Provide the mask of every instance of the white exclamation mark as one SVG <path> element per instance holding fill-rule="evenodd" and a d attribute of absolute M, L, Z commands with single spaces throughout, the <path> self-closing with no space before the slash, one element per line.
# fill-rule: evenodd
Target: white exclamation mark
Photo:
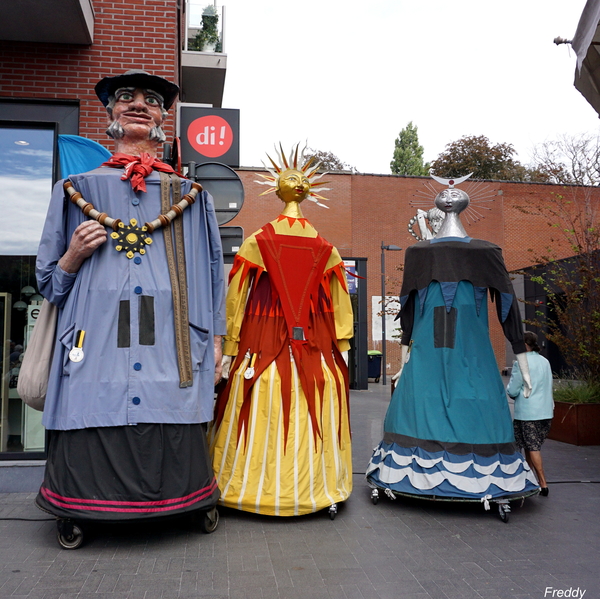
<path fill-rule="evenodd" d="M 220 138 L 219 145 L 224 145 L 224 141 L 226 132 L 226 127 L 224 126 L 222 126 L 220 132 Z"/>

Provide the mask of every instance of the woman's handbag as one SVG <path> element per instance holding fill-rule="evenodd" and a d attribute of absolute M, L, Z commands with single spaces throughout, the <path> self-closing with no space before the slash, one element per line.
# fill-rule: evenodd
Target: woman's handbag
<path fill-rule="evenodd" d="M 56 326 L 58 311 L 57 307 L 44 299 L 39 314 L 24 355 L 18 378 L 17 389 L 20 397 L 27 405 L 36 410 L 43 412 L 55 341 Z"/>

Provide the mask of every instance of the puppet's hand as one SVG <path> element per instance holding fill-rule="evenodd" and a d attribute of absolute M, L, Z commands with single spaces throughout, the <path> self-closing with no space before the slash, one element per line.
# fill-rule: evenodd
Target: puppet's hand
<path fill-rule="evenodd" d="M 392 382 L 396 383 L 400 377 L 405 364 L 408 360 L 409 352 L 409 346 L 405 345 L 401 345 L 401 363 L 399 371 L 391 377 Z"/>
<path fill-rule="evenodd" d="M 214 358 L 215 362 L 214 385 L 216 386 L 220 381 L 222 377 L 222 337 L 219 335 L 214 335 Z"/>
<path fill-rule="evenodd" d="M 101 245 L 107 241 L 107 233 L 104 226 L 94 220 L 87 220 L 80 224 L 74 231 L 67 250 L 59 262 L 60 267 L 67 273 L 77 273 L 84 261 Z"/>
<path fill-rule="evenodd" d="M 232 361 L 232 356 L 224 355 L 223 355 L 221 363 L 222 367 L 221 377 L 225 379 L 228 379 L 230 374 L 230 369 Z"/>
<path fill-rule="evenodd" d="M 531 382 L 530 375 L 528 372 L 527 375 L 523 374 L 523 396 L 527 399 L 530 395 L 532 390 L 532 386 Z"/>
<path fill-rule="evenodd" d="M 522 376 L 523 382 L 523 395 L 526 399 L 531 395 L 532 387 L 530 373 L 526 354 L 525 352 L 516 355 L 517 362 Z"/>

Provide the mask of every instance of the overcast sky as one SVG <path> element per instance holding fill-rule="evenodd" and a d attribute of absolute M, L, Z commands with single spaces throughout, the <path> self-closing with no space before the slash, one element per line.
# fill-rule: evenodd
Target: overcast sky
<path fill-rule="evenodd" d="M 492 143 L 505 142 L 513 144 L 521 161 L 528 164 L 534 145 L 566 133 L 596 132 L 599 122 L 596 114 L 573 85 L 575 56 L 569 45 L 555 46 L 552 40 L 557 36 L 572 38 L 586 0 L 505 0 L 499 3 L 482 0 L 304 0 L 296 2 L 281 0 L 222 0 L 226 7 L 226 51 L 228 58 L 223 107 L 241 109 L 241 165 L 257 166 L 278 140 L 286 146 L 305 139 L 311 147 L 332 152 L 363 173 L 389 173 L 395 137 L 410 120 L 417 125 L 426 160 L 433 160 L 447 144 L 465 135 L 486 135 Z"/>

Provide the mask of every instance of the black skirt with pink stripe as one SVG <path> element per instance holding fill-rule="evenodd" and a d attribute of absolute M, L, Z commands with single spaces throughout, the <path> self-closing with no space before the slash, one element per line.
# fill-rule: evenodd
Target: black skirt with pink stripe
<path fill-rule="evenodd" d="M 58 517 L 85 520 L 136 520 L 178 515 L 198 510 L 207 510 L 216 505 L 219 494 L 208 451 L 204 424 L 139 424 L 134 426 L 94 428 L 64 431 L 49 431 L 48 457 L 44 480 L 35 503 L 42 509 Z"/>

